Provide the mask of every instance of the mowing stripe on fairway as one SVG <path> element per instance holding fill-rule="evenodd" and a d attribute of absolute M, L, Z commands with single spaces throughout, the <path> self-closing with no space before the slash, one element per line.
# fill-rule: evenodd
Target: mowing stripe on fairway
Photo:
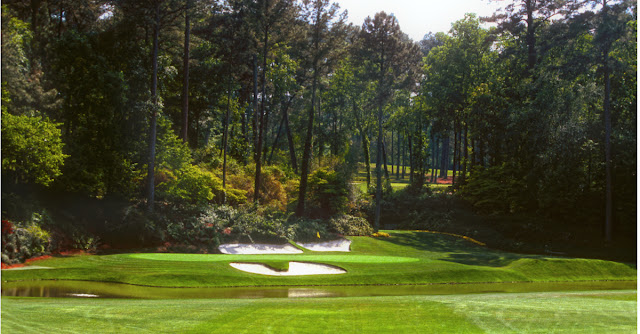
<path fill-rule="evenodd" d="M 325 262 L 348 263 L 403 263 L 418 262 L 419 258 L 408 257 L 386 256 L 362 255 L 332 255 L 282 254 L 276 255 L 272 254 L 258 255 L 241 255 L 219 254 L 186 254 L 164 253 L 135 253 L 127 256 L 138 259 L 172 261 L 195 262 L 220 262 L 227 261 L 231 262 L 240 261 L 285 261 L 292 260 L 310 262 Z"/>

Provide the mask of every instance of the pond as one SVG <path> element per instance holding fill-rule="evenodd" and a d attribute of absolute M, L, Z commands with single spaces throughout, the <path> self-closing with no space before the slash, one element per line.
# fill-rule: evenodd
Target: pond
<path fill-rule="evenodd" d="M 557 282 L 531 283 L 480 283 L 456 284 L 400 285 L 340 286 L 246 287 L 210 288 L 171 288 L 139 286 L 127 284 L 80 281 L 26 281 L 22 282 L 2 282 L 2 296 L 34 297 L 83 298 L 126 298 L 149 299 L 217 299 L 258 298 L 293 298 L 340 297 L 395 296 L 418 295 L 441 295 L 487 293 L 514 293 L 560 291 L 619 290 L 637 289 L 636 281 Z"/>

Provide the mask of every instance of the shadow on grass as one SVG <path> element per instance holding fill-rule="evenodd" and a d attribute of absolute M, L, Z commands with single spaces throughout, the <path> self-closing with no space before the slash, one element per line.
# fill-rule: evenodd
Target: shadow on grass
<path fill-rule="evenodd" d="M 384 239 L 384 241 L 400 246 L 409 247 L 422 251 L 442 253 L 447 255 L 439 260 L 446 261 L 469 265 L 492 267 L 503 267 L 508 265 L 517 260 L 525 258 L 534 259 L 541 259 L 545 257 L 538 255 L 531 255 L 508 253 L 500 251 L 492 250 L 482 246 L 474 244 L 469 241 L 453 236 L 441 234 L 424 232 L 417 232 L 415 233 L 403 233 L 393 234 L 393 237 Z"/>

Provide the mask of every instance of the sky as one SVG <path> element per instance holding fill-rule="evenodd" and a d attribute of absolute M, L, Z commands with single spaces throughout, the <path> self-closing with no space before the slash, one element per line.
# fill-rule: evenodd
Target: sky
<path fill-rule="evenodd" d="M 398 20 L 401 30 L 415 41 L 420 41 L 427 32 L 448 32 L 451 27 L 451 23 L 464 18 L 464 13 L 475 13 L 479 16 L 490 16 L 494 11 L 501 6 L 497 3 L 486 0 L 374 0 L 333 0 L 339 4 L 342 10 L 347 9 L 349 17 L 348 21 L 360 27 L 367 16 L 373 17 L 378 11 L 384 11 L 388 14 L 393 13 Z"/>

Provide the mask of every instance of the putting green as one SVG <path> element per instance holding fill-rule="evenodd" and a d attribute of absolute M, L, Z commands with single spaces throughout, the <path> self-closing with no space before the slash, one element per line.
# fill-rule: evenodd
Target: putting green
<path fill-rule="evenodd" d="M 234 262 L 243 261 L 247 262 L 255 261 L 259 262 L 264 261 L 288 261 L 317 262 L 352 263 L 403 263 L 418 262 L 419 258 L 408 257 L 386 256 L 362 255 L 309 255 L 303 254 L 297 255 L 293 254 L 282 254 L 276 255 L 272 254 L 258 255 L 238 255 L 216 254 L 185 254 L 163 253 L 136 253 L 127 256 L 138 259 L 187 262 Z"/>

